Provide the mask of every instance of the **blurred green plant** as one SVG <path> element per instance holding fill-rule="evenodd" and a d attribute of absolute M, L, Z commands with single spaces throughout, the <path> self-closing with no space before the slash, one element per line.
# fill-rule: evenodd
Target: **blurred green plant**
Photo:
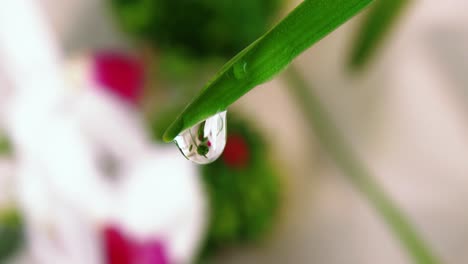
<path fill-rule="evenodd" d="M 349 65 L 352 70 L 359 70 L 365 67 L 372 59 L 372 58 L 377 51 L 391 32 L 394 25 L 396 25 L 400 16 L 411 1 L 409 0 L 376 0 L 371 6 L 362 24 L 352 48 Z"/>
<path fill-rule="evenodd" d="M 4 211 L 0 211 L 0 263 L 4 263 L 17 252 L 23 241 L 23 237 L 22 220 L 20 215 L 18 211 L 14 209 L 8 209 Z"/>
<path fill-rule="evenodd" d="M 3 136 L 4 135 L 0 133 L 0 155 L 5 155 L 10 153 L 11 151 L 11 147 L 10 143 L 7 138 Z"/>
<path fill-rule="evenodd" d="M 277 25 L 238 54 L 222 67 L 218 73 L 205 87 L 166 131 L 162 140 L 167 142 L 172 141 L 180 132 L 217 113 L 224 110 L 243 95 L 258 85 L 271 79 L 282 70 L 296 57 L 312 45 L 352 17 L 369 4 L 373 0 L 331 0 L 323 1 L 305 0 Z"/>
<path fill-rule="evenodd" d="M 258 241 L 271 229 L 278 212 L 280 196 L 280 180 L 278 174 L 278 168 L 268 155 L 268 145 L 259 133 L 254 129 L 250 123 L 231 114 L 228 120 L 228 139 L 225 151 L 219 159 L 211 164 L 200 167 L 208 194 L 212 213 L 207 237 L 202 252 L 202 258 L 208 257 L 221 248 L 226 246 Z"/>
<path fill-rule="evenodd" d="M 124 30 L 136 38 L 152 44 L 159 49 L 178 49 L 196 56 L 213 56 L 230 57 L 238 52 L 263 33 L 267 29 L 279 7 L 280 0 L 166 0 L 112 0 L 112 5 L 118 22 Z"/>

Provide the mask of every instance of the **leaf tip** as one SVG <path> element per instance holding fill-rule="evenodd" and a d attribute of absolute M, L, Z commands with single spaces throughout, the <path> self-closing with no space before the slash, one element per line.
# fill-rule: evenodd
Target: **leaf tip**
<path fill-rule="evenodd" d="M 163 141 L 167 143 L 172 142 L 176 136 L 180 133 L 183 127 L 183 123 L 182 123 L 180 118 L 178 118 L 167 128 L 163 135 Z"/>

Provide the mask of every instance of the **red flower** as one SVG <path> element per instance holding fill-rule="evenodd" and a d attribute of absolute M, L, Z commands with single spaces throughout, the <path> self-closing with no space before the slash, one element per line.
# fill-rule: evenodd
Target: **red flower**
<path fill-rule="evenodd" d="M 240 168 L 244 167 L 248 164 L 250 156 L 249 149 L 247 143 L 244 138 L 240 135 L 236 134 L 228 135 L 226 146 L 223 155 L 223 159 L 226 164 L 233 167 Z"/>

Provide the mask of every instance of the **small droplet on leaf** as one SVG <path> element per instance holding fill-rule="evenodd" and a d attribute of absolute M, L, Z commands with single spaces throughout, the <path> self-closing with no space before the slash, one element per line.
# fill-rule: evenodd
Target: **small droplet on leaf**
<path fill-rule="evenodd" d="M 247 63 L 248 62 L 242 61 L 233 65 L 233 74 L 236 79 L 242 79 L 246 77 L 247 73 Z"/>

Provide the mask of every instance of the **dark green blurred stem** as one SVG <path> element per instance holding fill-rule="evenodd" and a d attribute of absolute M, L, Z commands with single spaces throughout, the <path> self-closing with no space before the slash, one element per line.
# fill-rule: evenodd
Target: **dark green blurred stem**
<path fill-rule="evenodd" d="M 0 155 L 5 155 L 10 153 L 11 151 L 11 147 L 8 141 L 8 139 L 1 134 L 0 135 Z"/>
<path fill-rule="evenodd" d="M 406 6 L 410 3 L 410 0 L 378 0 L 373 3 L 362 24 L 352 48 L 349 66 L 352 70 L 361 70 L 370 62 L 377 51 L 388 36 L 393 26 L 395 25 Z"/>
<path fill-rule="evenodd" d="M 305 81 L 294 67 L 290 67 L 286 72 L 286 75 L 291 95 L 301 109 L 323 148 L 350 181 L 370 203 L 385 221 L 416 263 L 423 264 L 431 264 L 440 263 L 407 219 L 404 214 L 385 193 L 382 187 L 377 183 L 372 175 L 356 155 L 335 126 L 316 96 Z"/>
<path fill-rule="evenodd" d="M 18 211 L 14 209 L 7 209 L 4 211 L 0 211 L 0 263 L 12 263 L 8 261 L 20 248 L 24 241 L 24 237 L 22 221 L 21 217 Z"/>

